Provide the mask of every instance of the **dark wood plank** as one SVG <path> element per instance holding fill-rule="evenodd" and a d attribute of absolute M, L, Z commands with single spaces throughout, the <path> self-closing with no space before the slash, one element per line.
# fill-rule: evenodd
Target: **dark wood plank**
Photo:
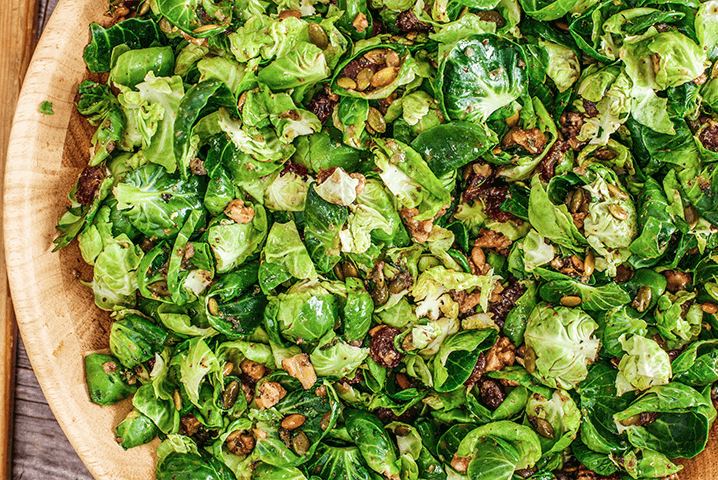
<path fill-rule="evenodd" d="M 72 447 L 62 431 L 45 399 L 29 363 L 22 342 L 19 342 L 16 374 L 15 407 L 12 470 L 13 474 L 12 478 L 16 480 L 92 480 L 93 478 Z"/>
<path fill-rule="evenodd" d="M 14 398 L 15 404 L 13 438 L 12 467 L 12 479 L 17 480 L 92 480 L 92 476 L 79 458 L 62 431 L 44 397 L 25 352 L 23 344 L 19 341 L 16 363 L 16 370 Z M 39 0 L 37 16 L 37 38 L 39 38 L 42 30 L 59 0 Z"/>

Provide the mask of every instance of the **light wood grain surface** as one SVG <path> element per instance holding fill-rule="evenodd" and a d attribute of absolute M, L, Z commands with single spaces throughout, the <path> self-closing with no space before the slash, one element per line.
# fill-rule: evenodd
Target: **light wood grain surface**
<path fill-rule="evenodd" d="M 17 356 L 14 383 L 8 382 L 3 383 L 0 395 L 14 402 L 14 419 L 9 414 L 9 410 L 0 410 L 0 431 L 7 432 L 5 422 L 13 426 L 11 437 L 0 434 L 0 441 L 6 446 L 12 437 L 12 460 L 3 457 L 0 469 L 0 479 L 8 478 L 30 480 L 92 480 L 92 477 L 68 441 L 51 411 L 36 379 L 13 321 L 4 323 L 0 333 L 5 338 L 18 338 Z M 8 86 L 1 91 L 3 100 L 0 104 L 0 159 L 5 159 L 5 150 L 16 99 L 20 91 L 21 82 L 31 56 L 33 47 L 58 0 L 2 0 L 0 11 L 0 22 L 2 61 L 0 65 L 0 84 Z M 0 379 L 9 379 L 8 371 L 2 371 L 2 365 L 10 366 L 15 352 L 11 345 L 3 342 L 0 346 Z M 5 270 L 2 266 L 2 282 L 0 290 L 1 299 L 5 299 L 7 294 Z M 0 314 L 13 312 L 7 308 L 7 302 L 0 301 Z M 26 26 L 34 23 L 38 26 L 34 31 Z M 23 40 L 24 48 L 18 48 L 19 40 Z M 2 318 L 13 319 L 11 315 Z M 12 474 L 6 468 L 9 464 Z"/>

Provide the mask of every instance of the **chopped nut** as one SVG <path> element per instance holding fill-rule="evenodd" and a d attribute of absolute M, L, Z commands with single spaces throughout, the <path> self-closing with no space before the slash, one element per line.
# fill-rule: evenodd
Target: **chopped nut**
<path fill-rule="evenodd" d="M 471 293 L 469 294 L 465 291 L 459 291 L 453 290 L 449 293 L 451 293 L 452 299 L 459 304 L 459 308 L 461 313 L 466 313 L 472 311 L 479 304 L 481 296 L 481 291 Z"/>
<path fill-rule="evenodd" d="M 366 184 L 366 177 L 363 175 L 359 173 L 351 173 L 349 176 L 354 179 L 358 180 L 359 182 L 355 188 L 356 194 L 359 195 L 362 193 L 365 188 Z"/>
<path fill-rule="evenodd" d="M 501 233 L 493 230 L 482 228 L 479 232 L 477 238 L 474 243 L 474 247 L 490 248 L 495 253 L 500 254 L 505 256 L 508 255 L 509 249 L 513 241 Z"/>
<path fill-rule="evenodd" d="M 481 247 L 476 246 L 472 249 L 470 261 L 470 265 L 472 268 L 472 273 L 479 275 L 486 274 L 491 267 L 486 262 L 486 256 Z"/>
<path fill-rule="evenodd" d="M 542 152 L 546 145 L 547 140 L 544 134 L 539 128 L 535 128 L 524 130 L 517 127 L 512 127 L 502 140 L 501 147 L 508 147 L 518 145 L 531 154 L 535 155 Z"/>
<path fill-rule="evenodd" d="M 249 206 L 245 206 L 243 200 L 239 199 L 233 199 L 226 207 L 224 211 L 225 215 L 239 224 L 248 224 L 254 218 L 255 212 L 253 208 Z"/>
<path fill-rule="evenodd" d="M 352 23 L 353 26 L 358 33 L 363 33 L 367 29 L 369 25 L 367 17 L 364 13 L 357 14 Z"/>
<path fill-rule="evenodd" d="M 309 389 L 317 382 L 317 376 L 313 366 L 307 354 L 302 353 L 282 360 L 282 367 L 290 375 L 298 379 L 301 383 L 304 389 Z"/>
<path fill-rule="evenodd" d="M 252 452 L 255 446 L 255 440 L 253 436 L 246 431 L 235 430 L 226 438 L 225 443 L 229 451 L 235 455 L 247 455 Z"/>
<path fill-rule="evenodd" d="M 511 342 L 508 337 L 500 337 L 494 346 L 493 345 L 486 355 L 486 366 L 485 371 L 488 372 L 501 370 L 506 366 L 513 366 L 515 359 L 515 353 L 516 347 Z"/>
<path fill-rule="evenodd" d="M 403 208 L 400 213 L 401 218 L 403 219 L 411 235 L 418 243 L 422 243 L 426 242 L 432 230 L 434 219 L 419 221 L 414 220 L 414 217 L 419 213 L 417 208 Z"/>
<path fill-rule="evenodd" d="M 464 473 L 467 471 L 469 463 L 470 463 L 471 457 L 459 457 L 455 455 L 454 456 L 451 461 L 451 467 L 455 469 L 458 473 Z"/>
<path fill-rule="evenodd" d="M 251 378 L 255 380 L 259 380 L 267 374 L 268 370 L 263 364 L 253 361 L 247 358 L 245 358 L 240 364 L 241 370 Z"/>
<path fill-rule="evenodd" d="M 266 382 L 258 387 L 259 392 L 255 400 L 258 408 L 263 409 L 269 408 L 275 405 L 286 396 L 287 392 L 278 382 Z"/>

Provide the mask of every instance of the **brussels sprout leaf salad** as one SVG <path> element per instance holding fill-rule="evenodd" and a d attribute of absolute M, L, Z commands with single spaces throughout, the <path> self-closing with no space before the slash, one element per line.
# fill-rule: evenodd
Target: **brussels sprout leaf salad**
<path fill-rule="evenodd" d="M 534 480 L 675 478 L 682 467 L 675 459 L 696 457 L 705 447 L 714 421 L 718 359 L 718 1 L 624 0 L 122 0 L 110 6 L 111 22 L 90 25 L 91 39 L 83 54 L 90 78 L 80 84 L 76 108 L 96 129 L 88 162 L 69 194 L 71 205 L 58 222 L 57 250 L 73 242 L 95 272 L 89 284 L 98 307 L 113 317 L 108 353 L 84 357 L 90 400 L 104 406 L 123 400 L 133 408 L 112 434 L 125 450 L 156 440 L 156 480 Z"/>

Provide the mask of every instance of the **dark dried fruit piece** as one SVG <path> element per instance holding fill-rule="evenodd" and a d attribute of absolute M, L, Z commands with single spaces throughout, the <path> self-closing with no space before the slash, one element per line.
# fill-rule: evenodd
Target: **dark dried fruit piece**
<path fill-rule="evenodd" d="M 399 329 L 385 325 L 381 325 L 374 328 L 370 331 L 371 339 L 369 347 L 371 358 L 379 364 L 387 368 L 392 368 L 399 365 L 404 356 L 401 352 L 397 351 L 394 345 L 394 339 L 400 333 Z"/>

